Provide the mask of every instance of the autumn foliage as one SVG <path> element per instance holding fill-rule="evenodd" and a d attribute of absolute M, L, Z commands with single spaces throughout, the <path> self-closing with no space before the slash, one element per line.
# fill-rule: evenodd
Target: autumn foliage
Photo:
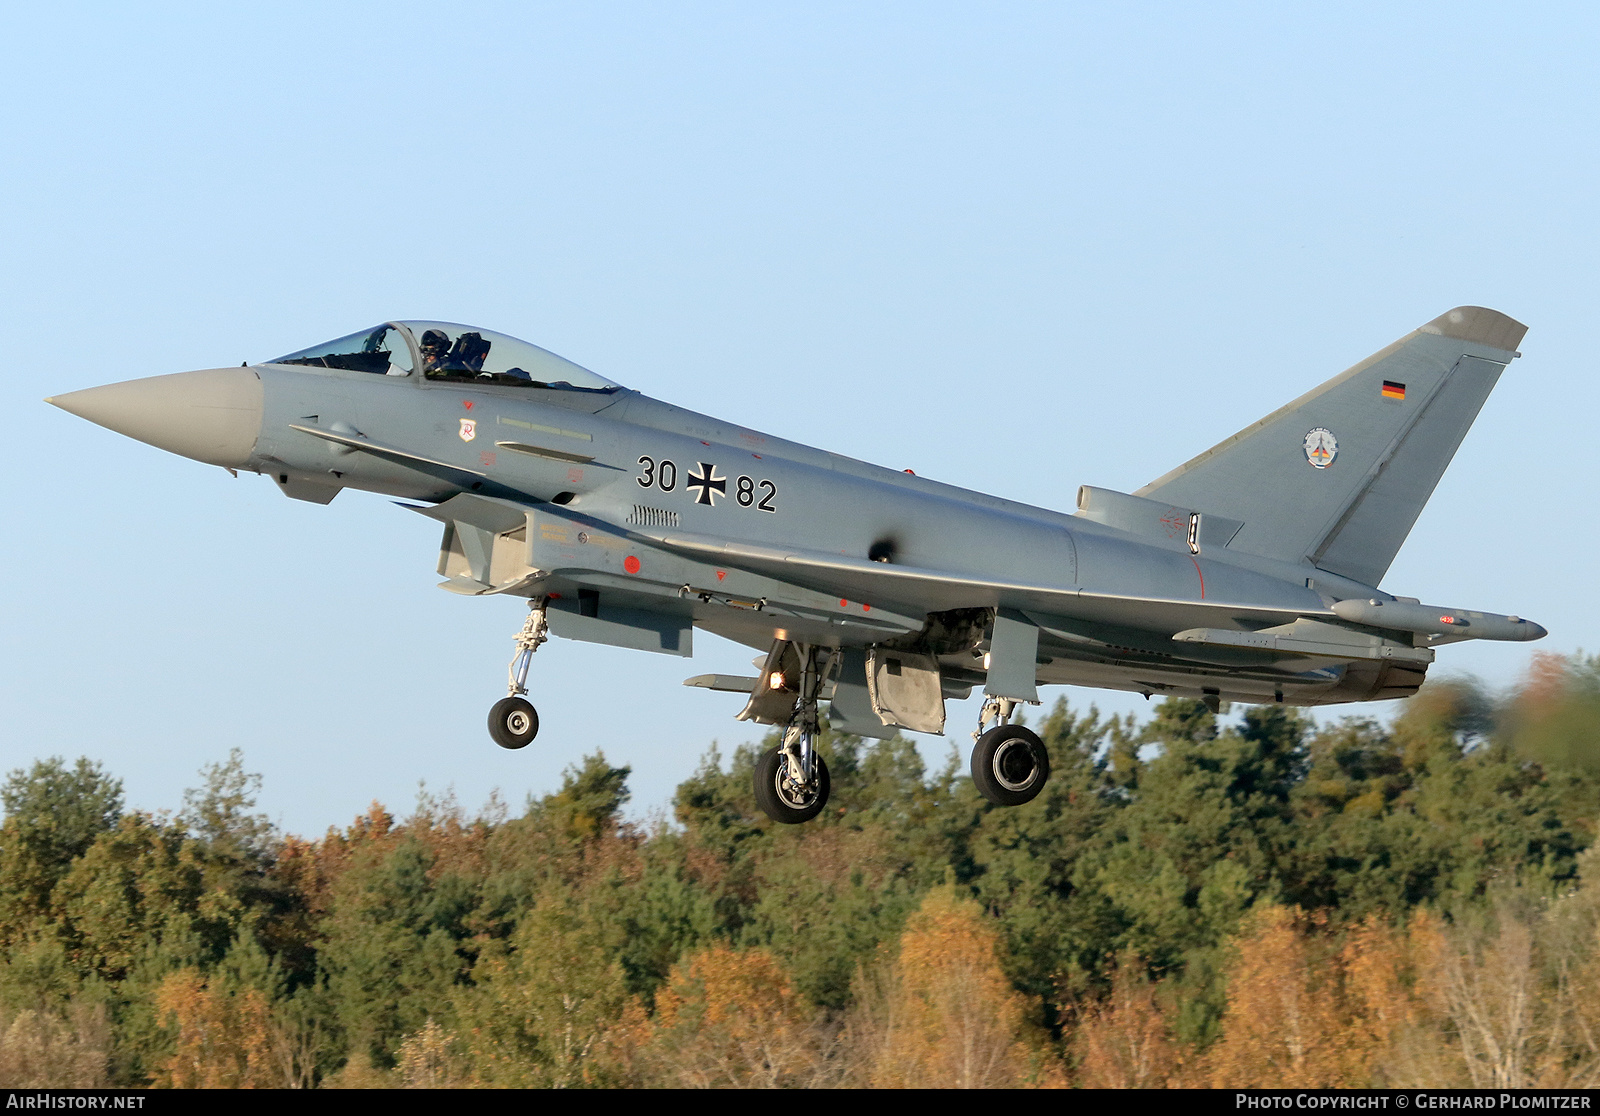
<path fill-rule="evenodd" d="M 970 900 L 960 900 L 950 887 L 934 889 L 909 921 L 877 987 L 863 997 L 868 1007 L 876 1007 L 876 1015 L 859 1028 L 861 1045 L 871 1051 L 866 1081 L 876 1088 L 991 1088 L 1017 1085 L 1028 1077 L 1029 1053 L 1020 1040 L 1027 1005 L 1002 972 L 998 959 L 998 933 Z"/>
<path fill-rule="evenodd" d="M 1195 702 L 1167 700 L 1143 723 L 1057 707 L 1035 725 L 1052 753 L 1053 780 L 1034 804 L 999 810 L 980 800 L 955 761 L 931 774 L 908 741 L 823 736 L 835 790 L 828 812 L 807 827 L 774 826 L 756 809 L 749 783 L 756 750 L 709 754 L 675 794 L 671 817 L 643 826 L 625 820 L 628 771 L 587 756 L 556 791 L 515 811 L 494 800 L 476 814 L 426 794 L 405 816 L 377 804 L 349 825 L 314 838 L 280 835 L 253 809 L 257 785 L 237 754 L 207 769 L 176 818 L 125 809 L 120 783 L 92 763 L 48 760 L 12 773 L 0 791 L 0 1087 L 150 1085 L 180 1088 L 733 1087 L 1593 1087 L 1600 1083 L 1600 661 L 1540 656 L 1522 686 L 1500 700 L 1464 683 L 1432 683 L 1387 726 L 1357 715 L 1317 724 L 1281 706 L 1246 710 L 1229 725 Z"/>

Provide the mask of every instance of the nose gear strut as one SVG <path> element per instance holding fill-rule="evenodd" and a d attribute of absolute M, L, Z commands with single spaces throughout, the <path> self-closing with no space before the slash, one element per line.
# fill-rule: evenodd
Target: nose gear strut
<path fill-rule="evenodd" d="M 529 599 L 529 614 L 521 631 L 515 638 L 516 650 L 508 669 L 508 696 L 517 697 L 527 693 L 526 682 L 533 655 L 543 643 L 548 642 L 547 597 Z"/>
<path fill-rule="evenodd" d="M 529 600 L 529 612 L 522 629 L 515 638 L 516 651 L 508 668 L 508 696 L 495 704 L 490 711 L 488 722 L 490 735 L 502 748 L 515 749 L 524 747 L 536 737 L 539 725 L 536 709 L 522 696 L 528 692 L 526 683 L 533 655 L 549 638 L 546 612 L 548 600 L 545 596 Z"/>

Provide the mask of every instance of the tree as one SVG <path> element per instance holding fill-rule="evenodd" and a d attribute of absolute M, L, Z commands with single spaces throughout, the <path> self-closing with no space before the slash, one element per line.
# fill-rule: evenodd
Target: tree
<path fill-rule="evenodd" d="M 196 969 L 184 969 L 168 975 L 156 992 L 156 1007 L 175 1031 L 175 1050 L 156 1073 L 156 1087 L 197 1089 L 270 1087 L 279 1084 L 274 1075 L 269 1030 L 269 1009 L 262 994 L 255 989 L 227 990 L 209 981 Z"/>
<path fill-rule="evenodd" d="M 1364 1063 L 1370 1052 L 1360 1031 L 1345 1024 L 1336 965 L 1313 963 L 1305 931 L 1309 928 L 1304 916 L 1278 905 L 1263 905 L 1252 912 L 1246 931 L 1240 936 L 1227 977 L 1227 1008 L 1221 1023 L 1222 1036 L 1209 1053 L 1214 1087 L 1330 1088 L 1366 1085 Z"/>
<path fill-rule="evenodd" d="M 30 770 L 12 770 L 0 790 L 6 818 L 0 828 L 0 945 L 13 945 L 48 916 L 50 893 L 76 859 L 84 854 L 99 835 L 115 826 L 123 811 L 122 782 L 106 774 L 101 766 L 81 756 L 70 769 L 61 757 L 35 762 Z"/>
<path fill-rule="evenodd" d="M 261 789 L 261 776 L 244 771 L 242 750 L 233 747 L 226 761 L 202 766 L 202 786 L 184 792 L 184 809 L 179 819 L 195 836 L 216 848 L 219 853 L 243 861 L 264 861 L 269 857 L 275 836 L 274 828 L 265 814 L 251 813 Z"/>
<path fill-rule="evenodd" d="M 436 858 L 421 835 L 403 831 L 388 840 L 365 843 L 355 849 L 331 889 L 318 960 L 354 1058 L 370 1058 L 379 1069 L 392 1068 L 398 1043 L 447 1005 L 457 985 L 465 981 L 477 951 L 468 921 L 479 902 L 479 881 L 457 871 L 432 872 Z"/>
<path fill-rule="evenodd" d="M 899 946 L 877 988 L 862 988 L 863 1006 L 846 1041 L 862 1050 L 867 1060 L 867 1078 L 872 1087 L 963 1088 L 1013 1087 L 1026 1082 L 1030 1068 L 1029 1052 L 1020 1039 L 1026 1009 L 1024 1001 L 1003 974 L 996 952 L 1000 936 L 975 903 L 958 898 L 952 887 L 931 890 L 900 936 Z"/>
<path fill-rule="evenodd" d="M 1186 1055 L 1191 1053 L 1178 1044 L 1160 1000 L 1160 983 L 1149 981 L 1145 964 L 1132 955 L 1111 968 L 1109 990 L 1101 999 L 1089 1001 L 1079 1012 L 1071 1033 L 1071 1047 L 1076 1063 L 1076 1083 L 1085 1088 L 1108 1089 L 1146 1089 L 1183 1085 Z"/>
<path fill-rule="evenodd" d="M 1138 784 L 1075 869 L 1074 885 L 1094 895 L 1101 934 L 1091 956 L 1100 958 L 1130 951 L 1144 958 L 1156 976 L 1173 975 L 1185 989 L 1174 1024 L 1182 1042 L 1206 1044 L 1216 1037 L 1216 1021 L 1223 1008 L 1220 948 L 1255 902 L 1278 897 L 1287 856 L 1293 848 L 1291 791 L 1305 770 L 1305 720 L 1279 706 L 1247 710 L 1242 728 L 1217 731 L 1214 717 L 1200 703 L 1169 698 L 1146 730 L 1162 750 L 1140 773 Z"/>
<path fill-rule="evenodd" d="M 605 1083 L 609 1066 L 603 1060 L 608 1037 L 619 1021 L 628 999 L 620 966 L 605 955 L 595 927 L 584 922 L 568 897 L 557 893 L 544 897 L 521 921 L 506 948 L 485 957 L 474 972 L 476 986 L 459 992 L 455 999 L 459 1025 L 456 1033 L 475 1076 L 489 1086 L 559 1088 Z"/>
<path fill-rule="evenodd" d="M 650 1084 L 671 1087 L 710 1088 L 816 1087 L 837 1084 L 830 1032 L 818 1024 L 802 998 L 793 989 L 778 958 L 764 949 L 734 950 L 722 944 L 688 954 L 656 997 L 656 1009 L 634 1055 Z"/>
<path fill-rule="evenodd" d="M 1571 882 L 1581 842 L 1572 811 L 1587 810 L 1593 794 L 1573 795 L 1570 777 L 1557 784 L 1543 768 L 1520 757 L 1502 733 L 1492 732 L 1486 697 L 1469 683 L 1447 682 L 1426 686 L 1387 732 L 1367 720 L 1346 719 L 1311 740 L 1309 773 L 1294 792 L 1299 834 L 1292 864 L 1284 869 L 1284 896 L 1306 909 L 1328 909 L 1339 920 L 1355 923 L 1374 915 L 1396 918 L 1415 905 L 1433 903 L 1449 908 L 1482 899 L 1495 879 L 1518 878 L 1547 894 Z"/>
<path fill-rule="evenodd" d="M 110 1032 L 105 1006 L 77 1002 L 61 1014 L 46 1008 L 12 1011 L 0 1010 L 0 1089 L 103 1089 L 108 1083 Z"/>
<path fill-rule="evenodd" d="M 239 909 L 223 895 L 206 895 L 204 865 L 198 848 L 179 829 L 142 814 L 124 815 L 115 828 L 102 833 L 72 867 L 55 890 L 54 903 L 62 921 L 59 930 L 80 973 L 114 981 L 125 978 L 141 955 L 166 943 L 178 948 L 192 964 L 218 961 L 231 943 Z"/>

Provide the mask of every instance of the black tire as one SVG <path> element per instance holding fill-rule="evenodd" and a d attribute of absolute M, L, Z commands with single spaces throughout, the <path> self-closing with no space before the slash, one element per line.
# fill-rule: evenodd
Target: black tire
<path fill-rule="evenodd" d="M 987 730 L 977 741 L 972 754 L 971 773 L 980 795 L 999 806 L 1018 806 L 1033 800 L 1044 787 L 1050 772 L 1048 755 L 1042 740 L 1030 730 L 1020 725 L 1003 725 Z"/>
<path fill-rule="evenodd" d="M 494 741 L 503 748 L 515 750 L 525 747 L 536 737 L 539 727 L 538 714 L 530 703 L 519 697 L 508 697 L 496 703 L 491 709 L 488 720 L 489 732 Z"/>
<path fill-rule="evenodd" d="M 797 795 L 786 779 L 788 758 L 775 748 L 765 753 L 757 762 L 754 772 L 754 792 L 758 805 L 772 820 L 784 824 L 797 824 L 813 820 L 826 806 L 831 787 L 830 777 L 825 763 L 820 755 L 815 756 L 817 768 L 817 785 L 813 794 L 807 796 Z"/>

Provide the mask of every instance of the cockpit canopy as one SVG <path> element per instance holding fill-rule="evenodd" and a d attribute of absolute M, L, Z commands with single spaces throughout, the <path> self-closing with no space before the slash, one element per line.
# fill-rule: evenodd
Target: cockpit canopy
<path fill-rule="evenodd" d="M 619 385 L 536 345 L 502 334 L 452 323 L 427 321 L 392 322 L 280 357 L 268 362 L 408 377 L 419 368 L 428 381 L 476 383 L 591 392 L 614 392 Z"/>

